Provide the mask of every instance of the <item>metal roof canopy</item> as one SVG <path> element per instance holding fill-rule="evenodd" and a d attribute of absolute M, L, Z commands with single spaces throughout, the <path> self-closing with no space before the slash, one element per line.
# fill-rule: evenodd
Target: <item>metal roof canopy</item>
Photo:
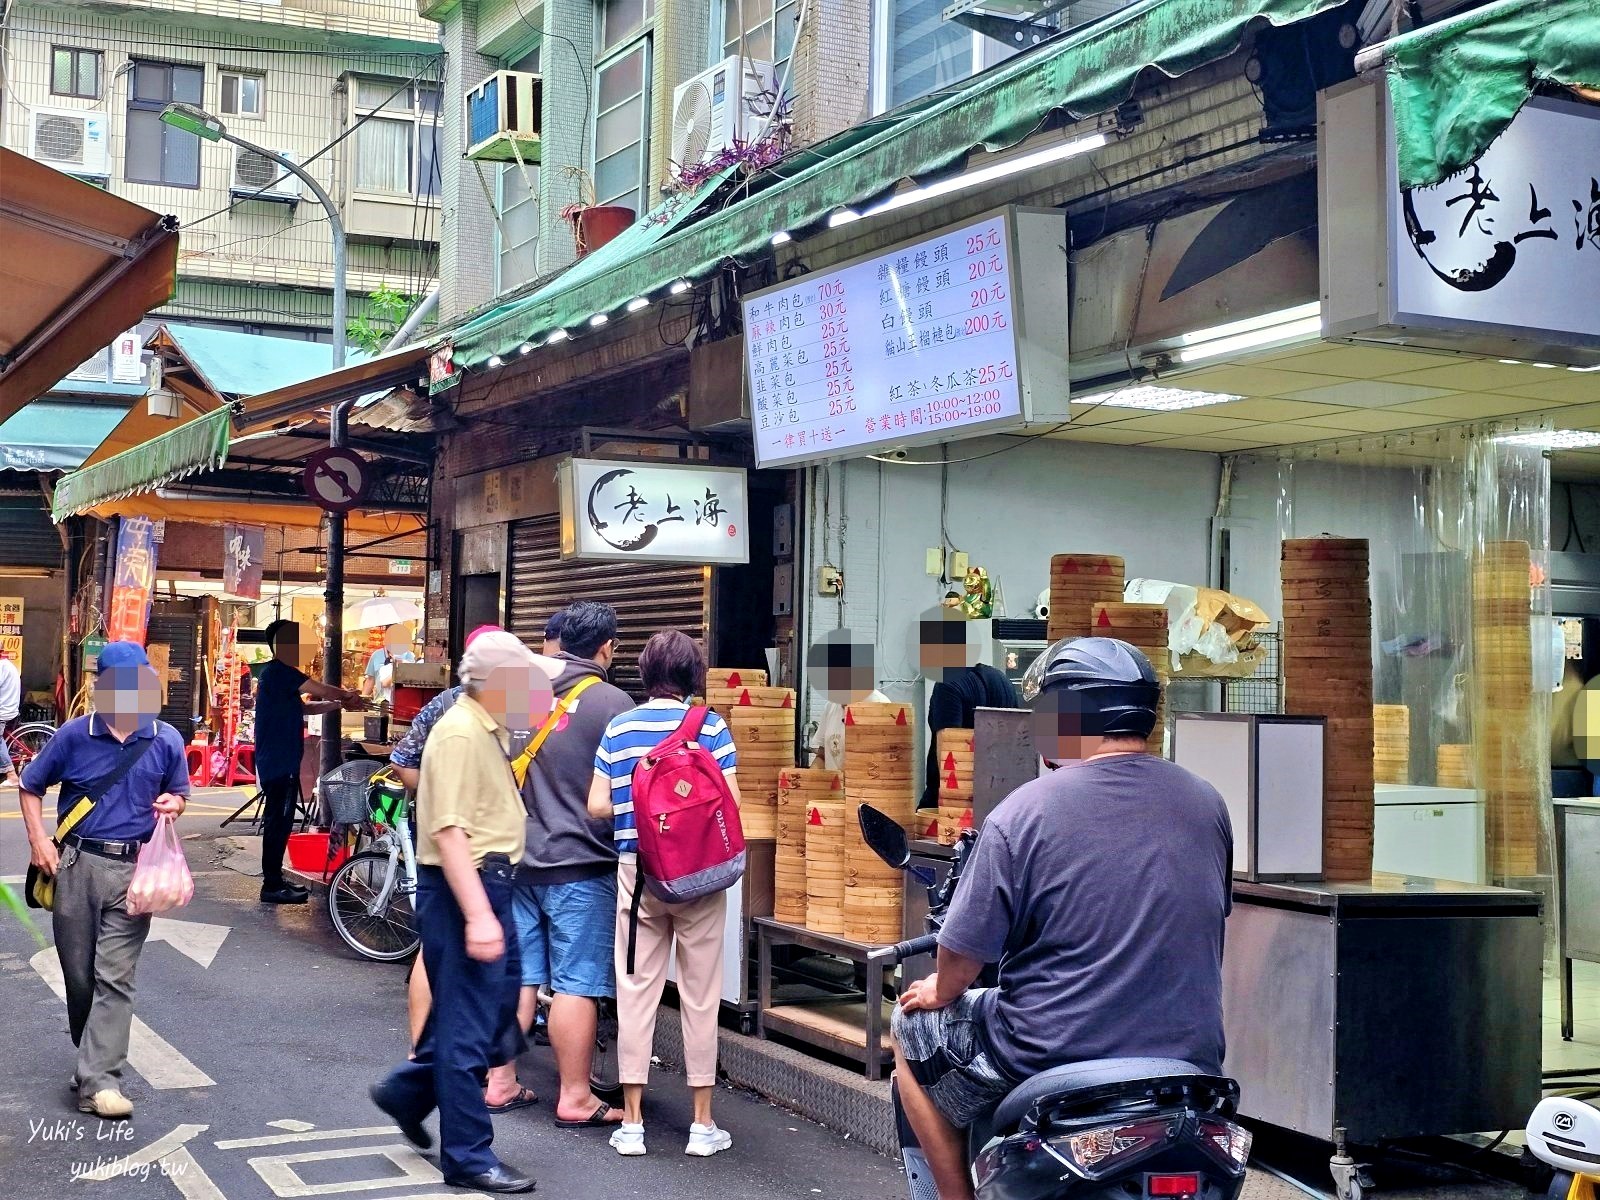
<path fill-rule="evenodd" d="M 0 266 L 0 379 L 0 420 L 5 420 L 172 296 L 178 248 L 177 221 L 119 198 L 9 150 L 0 148 L 0 243 L 6 251 Z"/>

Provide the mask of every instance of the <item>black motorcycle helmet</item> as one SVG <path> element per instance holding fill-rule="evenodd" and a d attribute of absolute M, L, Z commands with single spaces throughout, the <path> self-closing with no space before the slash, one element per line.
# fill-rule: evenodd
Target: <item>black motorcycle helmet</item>
<path fill-rule="evenodd" d="M 1162 686 L 1153 666 L 1142 652 L 1125 642 L 1112 638 L 1082 637 L 1056 643 L 1042 656 L 1037 705 L 1070 709 L 1077 714 L 1080 733 L 1091 736 L 1148 738 L 1155 727 Z"/>

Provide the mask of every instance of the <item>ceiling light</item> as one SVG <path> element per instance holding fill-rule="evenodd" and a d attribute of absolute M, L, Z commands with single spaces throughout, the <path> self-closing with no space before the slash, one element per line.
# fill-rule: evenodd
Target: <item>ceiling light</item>
<path fill-rule="evenodd" d="M 640 311 L 648 307 L 651 303 L 650 299 L 646 297 L 636 297 L 628 302 L 626 309 L 629 313 Z"/>
<path fill-rule="evenodd" d="M 1591 449 L 1600 446 L 1600 432 L 1584 430 L 1546 430 L 1514 433 L 1500 436 L 1496 440 L 1504 444 L 1530 446 L 1546 449 L 1563 450 Z"/>
<path fill-rule="evenodd" d="M 498 355 L 492 355 L 488 360 L 487 364 L 490 369 L 501 367 L 504 360 Z"/>
<path fill-rule="evenodd" d="M 786 231 L 781 231 L 774 234 L 770 239 L 770 245 L 775 247 L 789 243 L 793 240 L 790 233 Z"/>
<path fill-rule="evenodd" d="M 1556 369 L 1558 364 L 1542 362 L 1533 362 L 1530 365 L 1536 368 L 1543 369 Z"/>
<path fill-rule="evenodd" d="M 1496 361 L 1503 365 L 1522 365 L 1522 360 L 1520 360 L 1509 358 L 1502 358 Z"/>
<path fill-rule="evenodd" d="M 861 214 L 847 208 L 841 208 L 832 213 L 828 219 L 828 227 L 835 228 L 853 222 L 860 219 Z"/>
<path fill-rule="evenodd" d="M 871 216 L 988 183 L 1101 148 L 1108 144 L 1109 138 L 1104 132 L 1099 132 L 1077 139 L 1011 158 L 924 186 L 903 191 L 868 209 L 864 215 Z"/>
<path fill-rule="evenodd" d="M 669 293 L 673 295 L 678 295 L 689 290 L 691 285 L 687 279 L 679 278 L 672 283 L 669 288 Z"/>
<path fill-rule="evenodd" d="M 1178 362 L 1186 364 L 1258 348 L 1269 344 L 1317 335 L 1321 330 L 1320 303 L 1312 303 L 1187 334 L 1180 339 L 1182 346 L 1173 356 Z"/>
<path fill-rule="evenodd" d="M 597 313 L 590 317 L 588 322 L 591 327 L 597 328 L 606 325 L 609 321 L 609 316 L 604 313 Z"/>
<path fill-rule="evenodd" d="M 569 339 L 570 335 L 565 329 L 558 329 L 549 334 L 547 340 L 547 344 L 553 344 L 565 341 Z"/>
<path fill-rule="evenodd" d="M 1586 366 L 1568 366 L 1566 369 L 1571 372 L 1578 373 L 1590 373 L 1600 371 L 1600 364 Z"/>
<path fill-rule="evenodd" d="M 1243 399 L 1241 395 L 1172 388 L 1150 385 L 1142 385 L 1123 388 L 1102 398 L 1089 398 L 1085 403 L 1095 403 L 1110 407 L 1160 412 L 1172 412 L 1230 402 Z"/>

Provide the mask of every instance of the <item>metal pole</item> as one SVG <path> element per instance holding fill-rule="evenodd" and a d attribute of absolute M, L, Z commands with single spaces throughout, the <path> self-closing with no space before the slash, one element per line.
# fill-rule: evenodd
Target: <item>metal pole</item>
<path fill-rule="evenodd" d="M 302 180 L 328 214 L 333 245 L 332 370 L 344 367 L 347 326 L 347 294 L 346 235 L 338 207 L 332 198 L 308 172 L 284 156 L 224 131 L 220 138 L 260 154 Z M 325 633 L 322 681 L 331 686 L 342 687 L 342 665 L 345 516 L 341 513 L 329 513 L 325 585 Z M 325 774 L 341 763 L 342 713 L 336 711 L 323 716 L 319 774 Z M 343 401 L 333 406 L 330 416 L 330 447 L 338 448 L 344 445 L 347 413 L 353 401 Z"/>

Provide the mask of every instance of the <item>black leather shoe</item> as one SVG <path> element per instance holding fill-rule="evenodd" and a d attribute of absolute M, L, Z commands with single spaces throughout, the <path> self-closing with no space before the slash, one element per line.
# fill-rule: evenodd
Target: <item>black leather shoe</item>
<path fill-rule="evenodd" d="M 288 905 L 306 904 L 309 900 L 309 893 L 306 889 L 288 885 L 284 885 L 276 888 L 263 888 L 260 894 L 260 902 L 269 904 Z"/>
<path fill-rule="evenodd" d="M 383 1091 L 382 1085 L 374 1084 L 369 1089 L 369 1097 L 378 1108 L 395 1121 L 402 1134 L 418 1149 L 427 1150 L 432 1146 L 432 1138 L 420 1121 L 408 1117 L 389 1101 Z"/>
<path fill-rule="evenodd" d="M 509 1194 L 531 1193 L 536 1189 L 536 1183 L 532 1178 L 521 1176 L 504 1164 L 497 1163 L 491 1170 L 474 1176 L 445 1177 L 446 1186 L 469 1188 L 482 1192 Z"/>

